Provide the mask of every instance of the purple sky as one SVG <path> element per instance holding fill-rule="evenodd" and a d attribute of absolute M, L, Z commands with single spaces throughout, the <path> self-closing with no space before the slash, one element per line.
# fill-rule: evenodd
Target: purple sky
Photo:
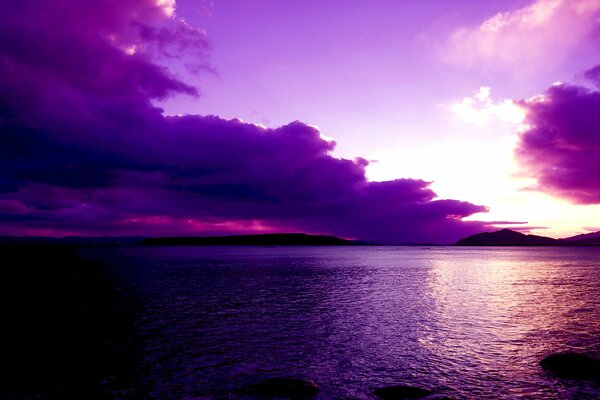
<path fill-rule="evenodd" d="M 471 233 L 492 229 L 493 221 L 524 221 L 554 236 L 600 226 L 599 121 L 597 40 L 600 5 L 595 1 L 394 1 L 364 2 L 281 1 L 103 0 L 88 4 L 73 0 L 8 0 L 0 8 L 0 235 L 189 235 L 289 231 L 302 231 L 397 243 L 418 242 L 449 243 Z"/>

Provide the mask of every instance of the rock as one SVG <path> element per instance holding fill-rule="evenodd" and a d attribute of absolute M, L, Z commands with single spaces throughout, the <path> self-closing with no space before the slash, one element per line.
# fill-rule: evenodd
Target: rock
<path fill-rule="evenodd" d="M 394 385 L 396 386 L 391 386 L 379 388 L 374 390 L 374 395 L 384 400 L 418 399 L 431 395 L 433 392 L 429 390 L 421 388 L 404 385 Z"/>
<path fill-rule="evenodd" d="M 433 397 L 429 397 L 426 399 L 431 400 L 455 400 L 454 398 L 446 396 L 443 396 L 439 397 L 435 396 Z"/>
<path fill-rule="evenodd" d="M 600 360 L 584 354 L 572 352 L 567 352 L 563 353 L 558 353 L 550 355 L 540 361 L 540 365 L 543 369 L 552 373 L 562 378 L 571 379 L 581 379 L 585 380 L 594 379 L 600 379 Z"/>
<path fill-rule="evenodd" d="M 278 377 L 274 378 L 269 378 L 258 383 L 246 386 L 242 391 L 245 394 L 251 394 L 270 397 L 281 397 L 291 399 L 305 399 L 313 397 L 319 392 L 319 387 L 313 382 L 314 381 L 288 377 Z"/>

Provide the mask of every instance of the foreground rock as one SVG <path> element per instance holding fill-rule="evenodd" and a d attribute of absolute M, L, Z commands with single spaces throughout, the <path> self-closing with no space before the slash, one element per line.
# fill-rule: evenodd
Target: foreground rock
<path fill-rule="evenodd" d="M 425 397 L 434 393 L 429 390 L 421 388 L 404 385 L 396 385 L 380 388 L 373 391 L 374 395 L 384 400 L 418 399 Z"/>
<path fill-rule="evenodd" d="M 600 379 L 600 360 L 587 355 L 573 352 L 567 352 L 563 353 L 558 353 L 545 357 L 540 363 L 541 367 L 545 370 L 553 373 L 561 378 L 572 379 L 593 380 Z"/>
<path fill-rule="evenodd" d="M 242 391 L 242 393 L 262 396 L 275 397 L 281 397 L 295 400 L 311 398 L 319 392 L 319 388 L 313 381 L 287 377 L 281 377 L 277 378 L 270 378 L 260 382 L 259 383 L 246 386 Z"/>

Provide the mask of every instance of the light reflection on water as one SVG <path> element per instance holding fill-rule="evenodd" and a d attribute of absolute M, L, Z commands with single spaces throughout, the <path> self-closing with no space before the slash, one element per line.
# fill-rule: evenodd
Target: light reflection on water
<path fill-rule="evenodd" d="M 271 376 L 291 375 L 312 378 L 322 389 L 319 398 L 348 398 L 371 399 L 371 390 L 380 385 L 407 384 L 429 388 L 455 398 L 599 398 L 599 384 L 561 381 L 545 374 L 538 366 L 539 360 L 549 353 L 568 349 L 600 355 L 600 248 L 520 248 L 308 247 L 271 248 L 247 247 L 166 247 L 162 248 L 128 248 L 93 250 L 87 256 L 105 259 L 120 278 L 134 287 L 145 307 L 139 318 L 145 367 L 146 385 L 154 398 L 188 398 L 210 395 L 218 397 L 244 385 Z"/>

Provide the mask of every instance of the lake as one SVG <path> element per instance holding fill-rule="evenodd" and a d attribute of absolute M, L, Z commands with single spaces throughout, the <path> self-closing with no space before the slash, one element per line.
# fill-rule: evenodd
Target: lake
<path fill-rule="evenodd" d="M 269 377 L 292 376 L 314 380 L 320 388 L 319 399 L 373 399 L 372 390 L 380 386 L 402 384 L 423 387 L 456 399 L 600 398 L 600 386 L 596 383 L 560 380 L 543 371 L 538 364 L 545 355 L 568 349 L 600 356 L 600 248 L 540 248 L 362 247 L 135 247 L 86 249 L 81 252 L 87 258 L 102 260 L 122 284 L 139 299 L 141 306 L 135 317 L 142 357 L 143 382 L 149 397 L 158 399 L 235 398 L 236 389 Z"/>

